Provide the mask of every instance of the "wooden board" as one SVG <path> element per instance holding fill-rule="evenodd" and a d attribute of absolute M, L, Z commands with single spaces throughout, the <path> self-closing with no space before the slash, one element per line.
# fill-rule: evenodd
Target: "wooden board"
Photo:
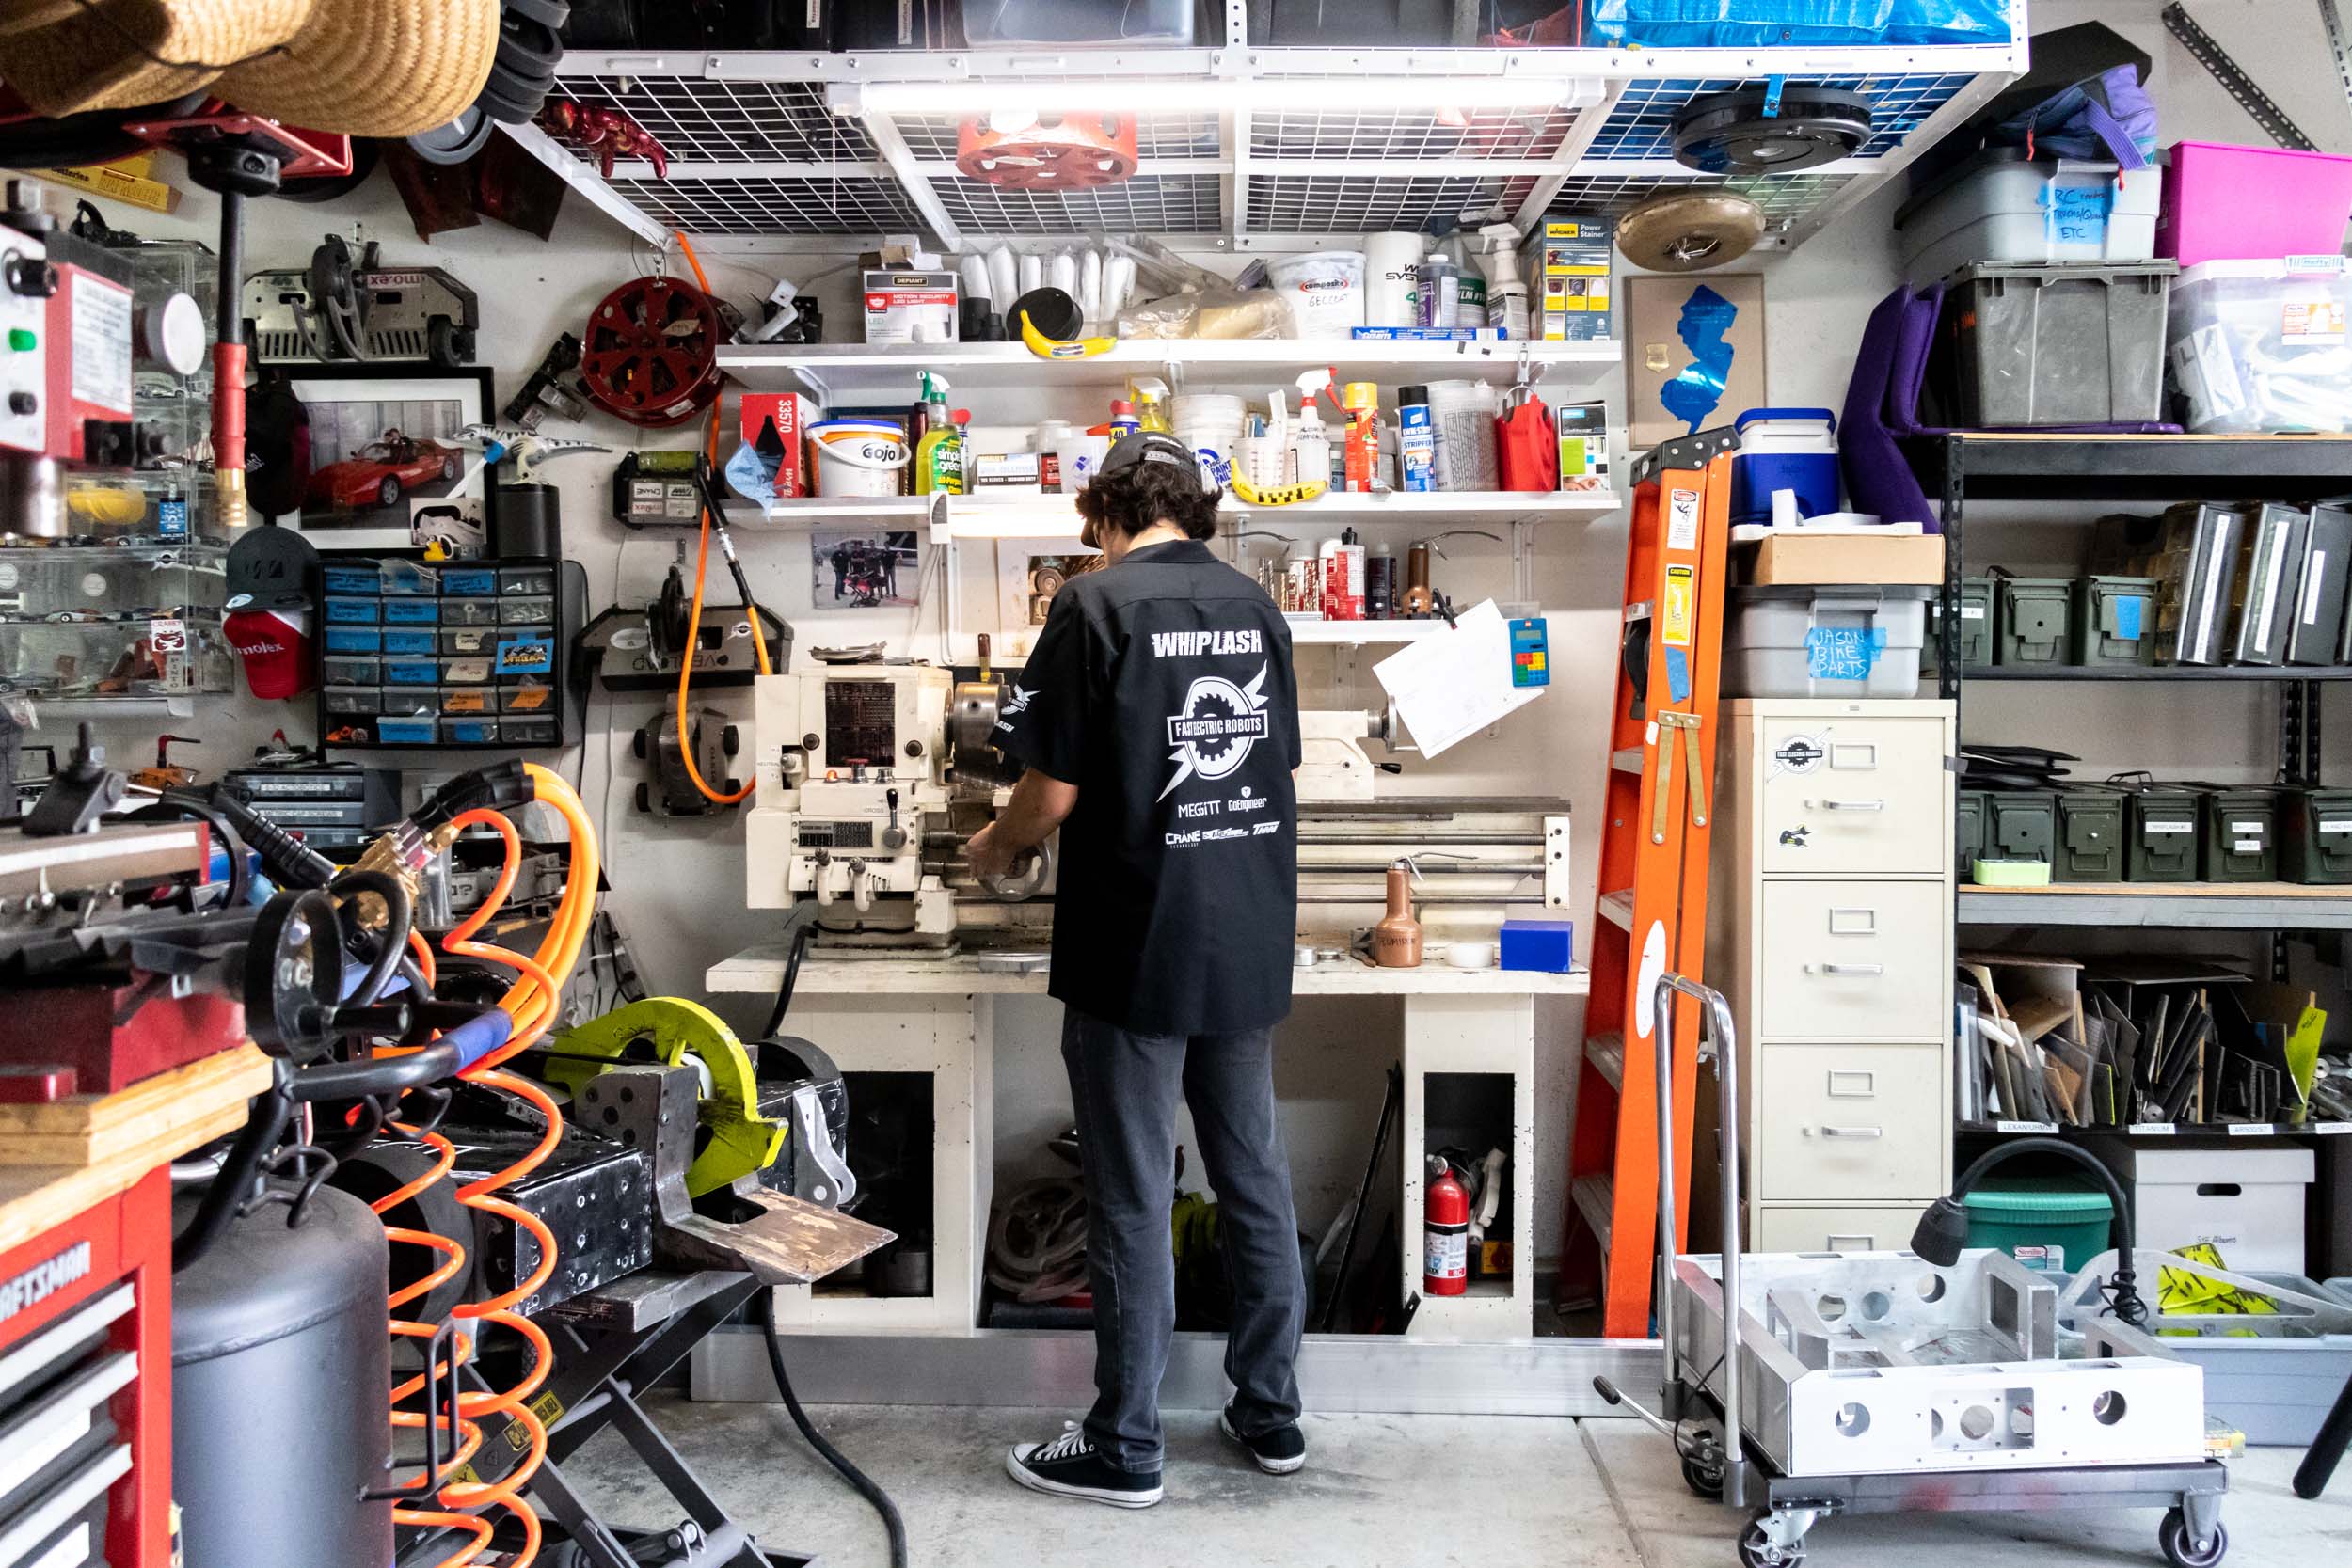
<path fill-rule="evenodd" d="M 0 1168 L 0 1253 L 5 1253 L 90 1207 L 130 1188 L 153 1168 L 192 1148 L 236 1131 L 246 1121 L 246 1108 L 243 1099 L 217 1105 L 201 1117 L 186 1122 L 149 1147 L 132 1149 L 102 1163 L 76 1167 L 14 1166 Z"/>
<path fill-rule="evenodd" d="M 218 1134 L 211 1132 L 191 1140 L 183 1136 L 189 1128 L 215 1120 L 224 1108 L 235 1111 L 231 1128 L 243 1119 L 246 1101 L 268 1087 L 272 1069 L 269 1059 L 250 1044 L 154 1076 L 111 1096 L 79 1095 L 48 1103 L 0 1105 L 0 1167 L 94 1166 L 127 1155 L 149 1154 L 151 1167 Z"/>

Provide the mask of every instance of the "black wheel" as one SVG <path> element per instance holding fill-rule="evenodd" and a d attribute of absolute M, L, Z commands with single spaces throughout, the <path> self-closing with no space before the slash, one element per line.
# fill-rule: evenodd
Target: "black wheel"
<path fill-rule="evenodd" d="M 640 728 L 634 732 L 632 739 L 632 749 L 634 757 L 639 760 L 644 760 L 648 754 L 648 736 L 645 729 Z"/>
<path fill-rule="evenodd" d="M 458 334 L 454 322 L 450 317 L 437 315 L 429 319 L 427 333 L 428 356 L 431 362 L 442 368 L 454 368 L 464 363 L 466 356 L 460 352 L 457 341 Z M 445 467 L 444 479 L 456 478 L 455 462 L 453 458 Z"/>
<path fill-rule="evenodd" d="M 1724 1476 L 1720 1461 L 1696 1455 L 1684 1455 L 1681 1461 L 1681 1474 L 1689 1489 L 1700 1498 L 1719 1502 L 1723 1494 Z"/>
<path fill-rule="evenodd" d="M 636 809 L 642 813 L 650 813 L 652 809 L 649 784 L 645 782 L 640 781 L 635 787 Z"/>
<path fill-rule="evenodd" d="M 1795 1568 L 1804 1560 L 1805 1552 L 1802 1542 L 1790 1547 L 1784 1548 L 1774 1545 L 1759 1522 L 1751 1523 L 1739 1541 L 1737 1548 L 1740 1560 L 1745 1568 Z"/>
<path fill-rule="evenodd" d="M 728 725 L 723 731 L 721 740 L 723 754 L 730 757 L 736 756 L 739 750 L 739 734 L 738 726 Z"/>
<path fill-rule="evenodd" d="M 733 776 L 729 776 L 723 781 L 721 787 L 721 794 L 733 794 L 738 792 L 741 787 L 739 780 Z"/>
<path fill-rule="evenodd" d="M 2222 1560 L 2229 1547 L 2226 1528 L 2217 1518 L 2214 1522 L 2210 1538 L 2200 1545 L 2192 1542 L 2184 1512 L 2176 1507 L 2166 1513 L 2159 1528 L 2159 1546 L 2166 1559 L 2177 1568 L 2212 1568 Z"/>
<path fill-rule="evenodd" d="M 387 475 L 380 483 L 378 488 L 378 505 L 389 508 L 397 504 L 401 497 L 400 485 L 396 478 Z"/>

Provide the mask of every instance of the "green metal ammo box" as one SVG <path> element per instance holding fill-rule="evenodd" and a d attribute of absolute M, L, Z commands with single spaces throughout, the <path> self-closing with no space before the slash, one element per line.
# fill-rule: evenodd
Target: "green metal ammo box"
<path fill-rule="evenodd" d="M 2209 882 L 2240 882 L 2276 880 L 2279 875 L 2277 818 L 2279 811 L 2278 792 L 2269 788 L 2208 787 L 2201 790 L 2203 823 L 2202 880 Z"/>
<path fill-rule="evenodd" d="M 2131 882 L 2186 882 L 2198 879 L 2200 860 L 2201 804 L 2198 792 L 2188 788 L 2150 784 L 2134 788 L 2128 792 L 2127 839 L 2125 848 L 2125 878 Z"/>
<path fill-rule="evenodd" d="M 2072 663 L 2078 666 L 2153 664 L 2155 657 L 2155 611 L 2158 582 L 2151 578 L 2093 575 L 2074 580 L 2070 628 Z"/>
<path fill-rule="evenodd" d="M 1985 847 L 1986 802 L 1989 792 L 1981 789 L 1963 789 L 1957 792 L 1955 820 L 1955 856 L 1958 881 L 1964 884 L 1973 882 L 1973 862 L 1986 853 Z"/>
<path fill-rule="evenodd" d="M 1963 670 L 1985 667 L 1993 663 L 1993 578 L 1980 577 L 1963 578 L 1960 589 L 1959 614 L 1960 664 Z M 1940 633 L 1942 606 L 1940 595 L 1929 601 L 1927 629 L 1923 646 L 1922 673 L 1935 673 L 1941 647 Z"/>
<path fill-rule="evenodd" d="M 2120 790 L 2069 789 L 2057 794 L 2055 851 L 2052 863 L 2055 882 L 2121 882 L 2124 876 L 2126 798 Z"/>
<path fill-rule="evenodd" d="M 2005 666 L 2057 666 L 2066 664 L 2069 655 L 2069 601 L 2073 583 L 2066 578 L 2005 577 L 1995 579 L 1994 607 L 1995 647 L 1994 663 Z"/>
<path fill-rule="evenodd" d="M 2352 884 L 2352 790 L 2313 787 L 2280 792 L 2279 813 L 2280 869 L 2285 880 L 2308 884 Z"/>
<path fill-rule="evenodd" d="M 1989 860 L 2035 860 L 2051 863 L 2056 840 L 2056 799 L 2053 791 L 1988 791 L 1982 858 Z"/>

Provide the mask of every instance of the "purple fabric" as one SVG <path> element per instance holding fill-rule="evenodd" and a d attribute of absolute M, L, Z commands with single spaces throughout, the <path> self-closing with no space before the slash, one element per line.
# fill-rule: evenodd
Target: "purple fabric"
<path fill-rule="evenodd" d="M 1940 532 L 1940 524 L 1914 473 L 1886 427 L 1884 416 L 1899 337 L 1912 297 L 1909 288 L 1899 286 L 1870 315 L 1860 342 L 1839 425 L 1839 461 L 1851 504 L 1859 512 L 1877 515 L 1886 522 L 1919 521 L 1931 532 Z"/>
<path fill-rule="evenodd" d="M 1906 288 L 1898 292 L 1905 296 L 1899 309 L 1884 410 L 1884 423 L 1891 434 L 1900 438 L 1919 433 L 1918 406 L 1946 288 L 1940 280 L 1913 296 Z"/>

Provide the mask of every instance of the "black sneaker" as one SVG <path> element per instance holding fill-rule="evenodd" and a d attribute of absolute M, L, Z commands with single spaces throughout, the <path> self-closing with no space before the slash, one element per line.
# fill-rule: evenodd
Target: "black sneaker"
<path fill-rule="evenodd" d="M 1118 1507 L 1135 1509 L 1149 1507 L 1162 1501 L 1163 1490 L 1160 1471 L 1132 1472 L 1116 1466 L 1095 1449 L 1080 1425 L 1069 1423 L 1061 1435 L 1048 1444 L 1016 1444 L 1008 1453 L 1007 1471 L 1017 1483 L 1032 1491 L 1101 1502 Z"/>
<path fill-rule="evenodd" d="M 1269 1474 L 1288 1474 L 1299 1470 L 1305 1463 L 1306 1448 L 1303 1433 L 1295 1421 L 1253 1436 L 1244 1436 L 1233 1423 L 1230 1403 L 1220 1414 L 1220 1430 L 1226 1437 L 1247 1450 L 1260 1470 Z"/>

